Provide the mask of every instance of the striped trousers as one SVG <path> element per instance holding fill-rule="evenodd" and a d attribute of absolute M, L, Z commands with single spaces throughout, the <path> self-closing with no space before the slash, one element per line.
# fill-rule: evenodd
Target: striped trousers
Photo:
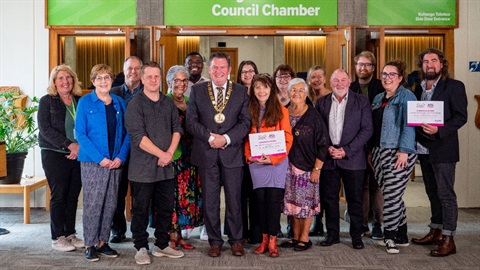
<path fill-rule="evenodd" d="M 413 170 L 417 158 L 417 154 L 409 154 L 407 165 L 404 169 L 396 170 L 394 168 L 395 163 L 397 160 L 396 154 L 398 149 L 388 149 L 376 147 L 372 149 L 372 159 L 374 167 L 375 178 L 377 179 L 379 186 L 382 191 L 384 198 L 383 220 L 386 240 L 395 238 L 400 227 L 404 227 L 405 230 L 400 237 L 406 237 L 406 208 L 402 198 L 404 194 L 410 176 Z"/>

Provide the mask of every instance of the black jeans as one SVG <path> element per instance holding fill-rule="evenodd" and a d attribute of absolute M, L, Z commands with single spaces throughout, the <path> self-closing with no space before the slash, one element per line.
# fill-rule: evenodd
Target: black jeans
<path fill-rule="evenodd" d="M 258 217 L 262 234 L 266 234 L 276 236 L 278 231 L 280 230 L 280 220 L 281 210 L 284 200 L 284 189 L 278 188 L 258 188 L 254 190 L 257 199 L 258 205 Z"/>
<path fill-rule="evenodd" d="M 51 227 L 51 234 L 52 240 L 56 240 L 59 236 L 67 236 L 76 233 L 75 226 L 76 214 L 79 194 L 82 186 L 81 182 L 80 163 L 76 160 L 71 160 L 67 159 L 65 154 L 49 150 L 41 150 L 42 165 L 51 191 L 50 209 Z"/>
<path fill-rule="evenodd" d="M 128 170 L 130 155 L 128 155 L 127 158 L 122 167 L 122 174 L 120 180 L 118 192 L 117 205 L 113 218 L 111 231 L 112 235 L 116 235 L 120 236 L 125 234 L 127 230 L 127 225 L 125 215 L 125 199 L 128 189 L 128 182 L 129 184 L 128 175 Z"/>
<path fill-rule="evenodd" d="M 172 220 L 174 193 L 174 179 L 169 179 L 151 183 L 143 183 L 131 181 L 130 183 L 133 193 L 132 219 L 131 226 L 132 236 L 134 240 L 134 247 L 138 250 L 143 247 L 148 248 L 148 234 L 147 229 L 149 221 L 150 211 L 150 203 L 152 200 L 156 212 L 154 216 L 156 225 L 154 235 L 156 239 L 154 244 L 161 249 L 167 248 L 170 237 L 169 233 L 171 226 Z"/>

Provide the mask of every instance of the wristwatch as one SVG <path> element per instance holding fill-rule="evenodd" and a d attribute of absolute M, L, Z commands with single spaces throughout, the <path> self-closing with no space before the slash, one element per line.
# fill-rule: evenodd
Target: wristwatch
<path fill-rule="evenodd" d="M 319 167 L 315 167 L 315 170 L 318 171 L 319 171 L 323 169 Z"/>

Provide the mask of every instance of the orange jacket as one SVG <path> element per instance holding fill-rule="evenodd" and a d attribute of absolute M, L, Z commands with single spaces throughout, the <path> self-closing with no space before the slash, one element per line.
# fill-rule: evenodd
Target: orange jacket
<path fill-rule="evenodd" d="M 275 131 L 284 130 L 285 135 L 286 147 L 287 152 L 286 155 L 270 156 L 271 161 L 273 165 L 277 164 L 283 161 L 288 155 L 290 149 L 293 143 L 293 137 L 289 118 L 289 114 L 288 109 L 282 106 L 282 112 L 283 116 L 281 120 L 274 126 L 266 127 L 265 125 L 265 121 L 262 121 L 262 124 L 260 128 L 260 132 L 268 132 Z M 247 163 L 252 163 L 247 160 L 251 155 L 250 143 L 248 137 L 245 143 L 245 155 Z M 257 128 L 252 126 L 249 134 L 257 133 Z"/>

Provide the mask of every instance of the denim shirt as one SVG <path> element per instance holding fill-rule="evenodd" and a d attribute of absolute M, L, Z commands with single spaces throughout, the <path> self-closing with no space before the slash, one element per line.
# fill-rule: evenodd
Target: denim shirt
<path fill-rule="evenodd" d="M 110 156 L 108 146 L 108 137 L 106 113 L 104 102 L 99 99 L 94 91 L 80 99 L 78 106 L 75 127 L 76 136 L 80 146 L 78 160 L 84 162 L 91 162 L 100 163 L 105 158 L 112 160 L 118 157 L 123 163 L 126 159 L 130 146 L 130 138 L 126 131 L 124 123 L 124 117 L 126 109 L 124 100 L 118 96 L 111 94 L 113 105 L 117 112 L 116 116 L 117 122 L 114 147 L 113 156 Z"/>
<path fill-rule="evenodd" d="M 415 101 L 416 99 L 415 95 L 409 90 L 401 86 L 400 86 L 393 95 L 384 109 L 380 140 L 380 148 L 398 149 L 400 152 L 409 153 L 415 153 L 415 127 L 407 125 L 407 101 Z M 376 95 L 372 104 L 372 110 L 379 108 L 382 104 L 382 100 L 385 94 L 386 93 L 381 93 Z"/>

